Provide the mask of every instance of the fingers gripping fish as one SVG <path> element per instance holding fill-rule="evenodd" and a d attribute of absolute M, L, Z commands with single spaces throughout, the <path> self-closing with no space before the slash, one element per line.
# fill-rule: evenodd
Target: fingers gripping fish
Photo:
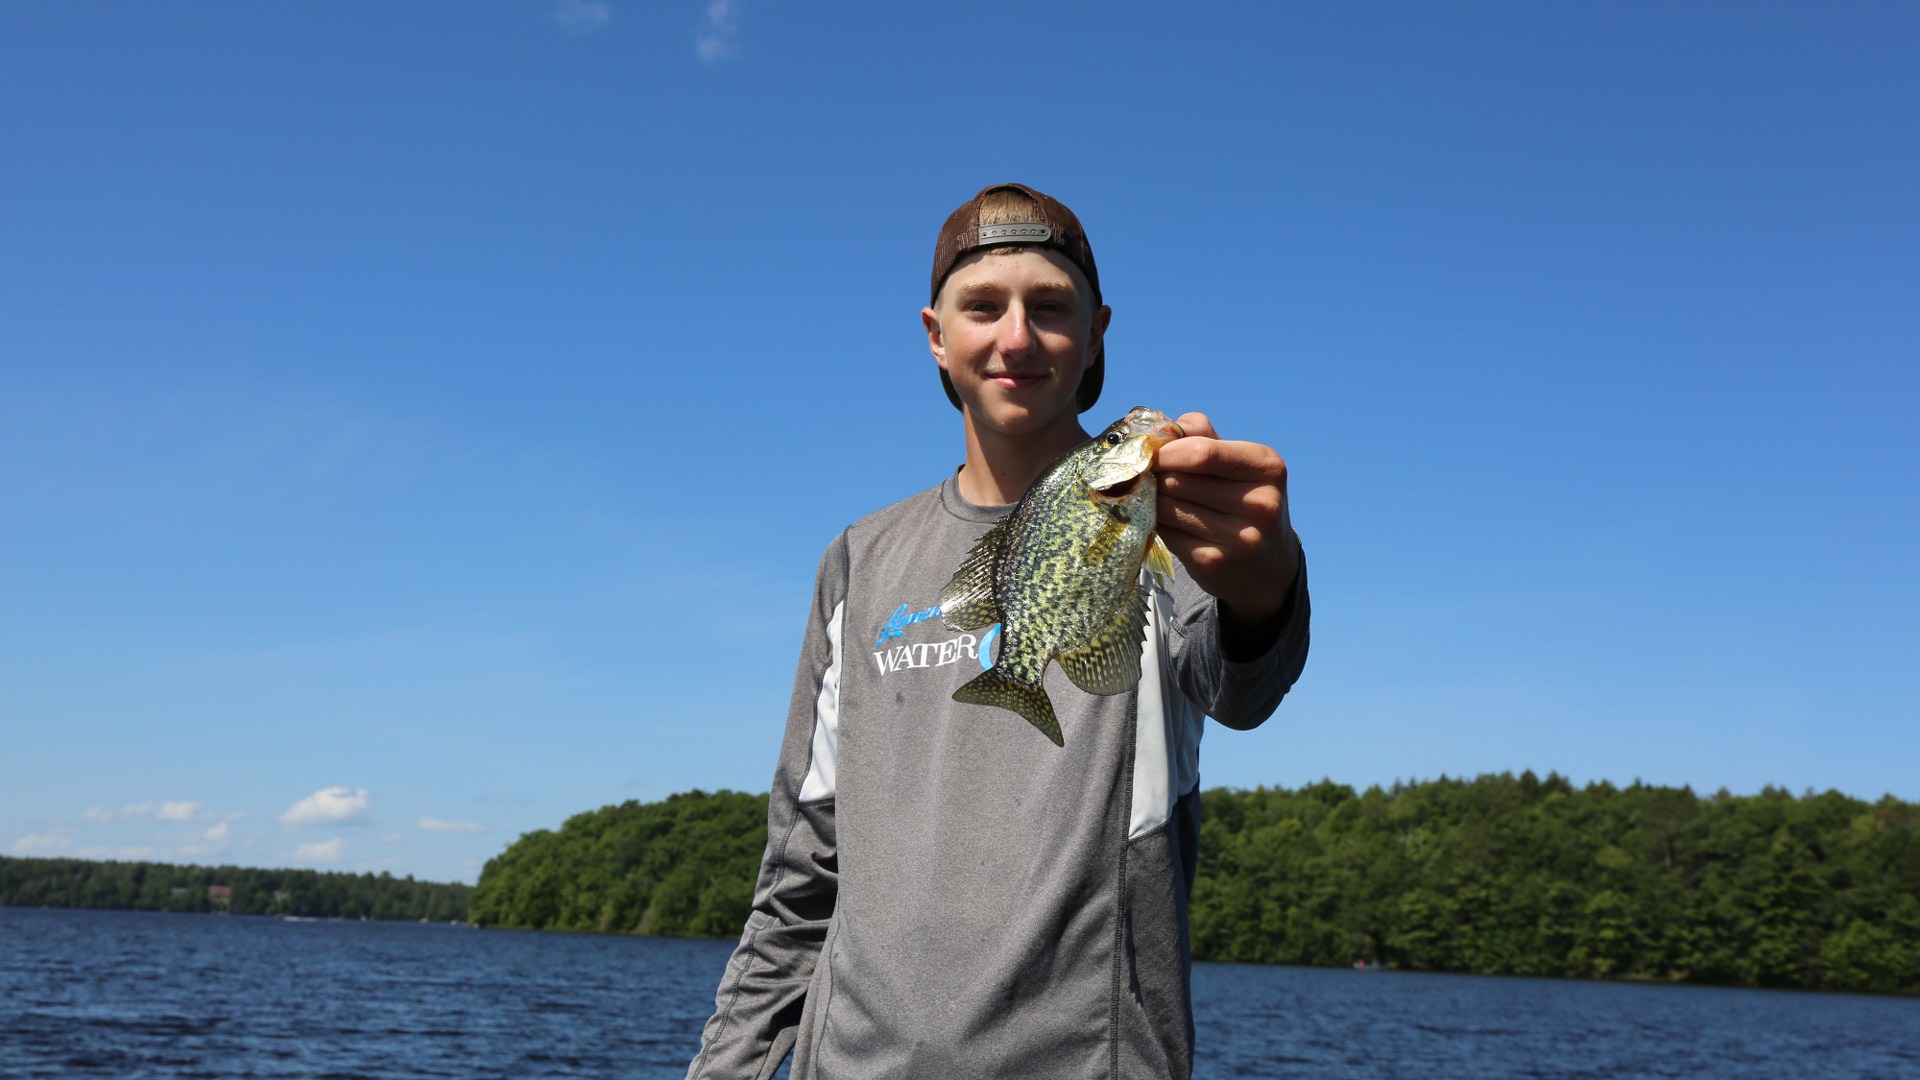
<path fill-rule="evenodd" d="M 1056 659 L 1073 684 L 1088 693 L 1112 696 L 1138 683 L 1149 590 L 1139 580 L 1143 562 L 1165 587 L 1172 581 L 1173 557 L 1155 532 L 1157 485 L 1148 473 L 1157 448 L 1185 434 L 1180 426 L 1158 411 L 1138 406 L 1093 439 L 1061 456 L 1037 479 L 1014 509 L 975 545 L 938 598 L 942 618 L 954 631 L 969 632 L 1001 623 L 1001 648 L 994 666 L 956 690 L 954 700 L 1004 708 L 1022 715 L 1057 745 L 1065 745 L 1061 728 L 1042 681 L 1048 664 Z"/>

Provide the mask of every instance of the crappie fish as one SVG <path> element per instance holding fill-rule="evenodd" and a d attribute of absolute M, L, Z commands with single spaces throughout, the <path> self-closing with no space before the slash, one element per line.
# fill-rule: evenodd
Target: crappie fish
<path fill-rule="evenodd" d="M 1157 485 L 1148 472 L 1157 448 L 1185 434 L 1180 426 L 1156 410 L 1138 406 L 1094 438 L 1061 456 L 1036 480 L 1013 510 L 978 541 L 938 598 L 944 623 L 957 632 L 976 631 L 1000 622 L 1001 649 L 996 664 L 952 694 L 957 701 L 1005 708 L 1022 715 L 1057 745 L 1065 745 L 1061 728 L 1042 681 L 1049 663 L 1056 660 L 1075 686 L 1094 695 L 1122 694 L 1138 682 L 1149 590 L 1139 582 L 1143 561 L 1165 588 L 1171 581 L 1174 559 L 1155 532 Z"/>

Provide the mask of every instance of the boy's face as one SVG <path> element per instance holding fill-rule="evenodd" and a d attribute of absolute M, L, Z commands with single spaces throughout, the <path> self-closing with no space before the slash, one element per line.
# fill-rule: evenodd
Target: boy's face
<path fill-rule="evenodd" d="M 972 253 L 960 261 L 944 283 L 934 306 L 921 312 L 932 353 L 953 384 L 974 426 L 1010 436 L 1042 433 L 1067 424 L 1078 430 L 1076 390 L 1111 317 L 1108 307 L 1093 307 L 1091 290 L 1081 272 L 1065 257 L 1046 248 L 1026 247 L 1010 253 Z"/>

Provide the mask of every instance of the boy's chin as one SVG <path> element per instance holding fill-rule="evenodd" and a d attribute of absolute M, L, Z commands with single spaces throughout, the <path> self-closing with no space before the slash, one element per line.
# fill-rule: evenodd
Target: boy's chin
<path fill-rule="evenodd" d="M 1007 434 L 1018 434 L 1041 431 L 1060 420 L 1063 415 L 1071 419 L 1078 416 L 1072 396 L 1046 392 L 1047 386 L 1006 392 L 995 389 L 982 395 L 972 413 L 980 425 Z"/>

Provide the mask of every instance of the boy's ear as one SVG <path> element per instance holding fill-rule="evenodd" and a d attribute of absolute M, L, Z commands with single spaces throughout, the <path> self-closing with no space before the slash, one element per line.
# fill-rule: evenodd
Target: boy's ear
<path fill-rule="evenodd" d="M 946 369 L 946 362 L 943 337 L 937 313 L 929 307 L 922 310 L 921 317 L 928 341 L 930 351 L 942 369 Z"/>
<path fill-rule="evenodd" d="M 1094 362 L 1101 354 L 1105 333 L 1111 321 L 1112 311 L 1109 305 L 1101 305 L 1093 314 L 1091 321 L 1088 342 L 1086 367 L 1090 368 Z"/>

